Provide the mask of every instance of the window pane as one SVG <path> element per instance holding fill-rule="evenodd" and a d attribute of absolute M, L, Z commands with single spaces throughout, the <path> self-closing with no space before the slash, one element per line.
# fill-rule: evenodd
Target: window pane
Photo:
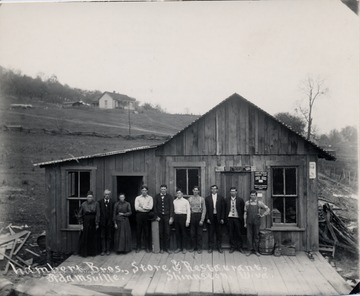
<path fill-rule="evenodd" d="M 288 195 L 295 195 L 297 194 L 296 189 L 296 168 L 286 168 L 285 171 L 285 190 L 286 190 L 285 194 Z"/>
<path fill-rule="evenodd" d="M 68 175 L 68 190 L 69 188 L 68 196 L 71 197 L 78 197 L 78 172 L 69 172 Z"/>
<path fill-rule="evenodd" d="M 285 202 L 285 223 L 296 223 L 296 198 L 294 197 L 286 197 L 288 198 L 284 198 Z"/>
<path fill-rule="evenodd" d="M 187 186 L 186 177 L 186 169 L 176 169 L 176 187 L 182 190 L 185 195 L 186 193 Z"/>
<path fill-rule="evenodd" d="M 188 192 L 186 193 L 187 195 L 192 194 L 192 190 L 194 186 L 199 186 L 199 169 L 188 169 Z"/>
<path fill-rule="evenodd" d="M 86 197 L 87 195 L 87 193 L 90 189 L 90 172 L 80 172 L 80 197 Z"/>
<path fill-rule="evenodd" d="M 275 209 L 279 211 L 281 215 L 281 223 L 284 223 L 284 198 L 282 197 L 274 197 L 273 200 L 273 210 L 275 210 Z"/>
<path fill-rule="evenodd" d="M 69 202 L 69 214 L 68 216 L 69 224 L 78 224 L 78 220 L 76 216 L 79 210 L 81 202 L 83 201 L 79 200 L 68 200 Z"/>
<path fill-rule="evenodd" d="M 284 183 L 283 172 L 283 168 L 273 168 L 273 194 L 276 195 L 283 195 L 284 193 Z"/>

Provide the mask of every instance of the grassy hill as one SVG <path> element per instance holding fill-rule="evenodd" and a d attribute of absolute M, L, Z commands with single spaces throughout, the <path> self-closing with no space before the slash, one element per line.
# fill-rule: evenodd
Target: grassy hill
<path fill-rule="evenodd" d="M 0 228 L 10 223 L 17 225 L 27 223 L 34 234 L 43 232 L 46 224 L 45 213 L 46 204 L 44 182 L 44 169 L 33 167 L 34 163 L 83 155 L 119 150 L 147 145 L 159 144 L 195 120 L 199 116 L 187 115 L 174 115 L 152 111 L 136 114 L 131 114 L 131 133 L 132 137 L 128 137 L 128 113 L 123 110 L 101 110 L 97 108 L 64 108 L 60 105 L 25 99 L 18 99 L 14 97 L 2 96 L 0 100 L 0 114 L 1 118 L 0 139 Z M 11 109 L 11 104 L 32 104 L 33 108 L 29 109 Z M 22 130 L 5 128 L 11 126 L 22 126 Z M 80 132 L 86 135 L 72 135 Z M 99 136 L 94 136 L 94 132 Z"/>

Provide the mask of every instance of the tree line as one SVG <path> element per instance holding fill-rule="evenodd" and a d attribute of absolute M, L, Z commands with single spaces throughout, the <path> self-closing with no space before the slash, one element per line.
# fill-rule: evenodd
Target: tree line
<path fill-rule="evenodd" d="M 79 101 L 81 100 L 85 102 L 90 103 L 99 98 L 102 93 L 97 90 L 92 91 L 79 89 L 80 88 L 73 88 L 66 84 L 60 84 L 56 75 L 52 75 L 49 77 L 45 77 L 41 74 L 38 74 L 36 78 L 31 77 L 23 74 L 17 70 L 10 70 L 0 66 L 0 83 L 1 93 L 4 95 L 14 96 L 20 98 L 38 99 L 52 103 L 59 103 Z"/>

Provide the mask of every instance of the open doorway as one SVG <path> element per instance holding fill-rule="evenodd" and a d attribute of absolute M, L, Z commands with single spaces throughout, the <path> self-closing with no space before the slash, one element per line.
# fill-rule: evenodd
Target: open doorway
<path fill-rule="evenodd" d="M 117 176 L 116 179 L 116 183 L 117 195 L 118 197 L 120 193 L 124 193 L 126 197 L 126 200 L 130 203 L 132 211 L 132 215 L 129 218 L 130 225 L 131 227 L 132 233 L 133 247 L 136 243 L 136 218 L 134 204 L 135 199 L 141 192 L 141 187 L 143 184 L 143 176 Z"/>

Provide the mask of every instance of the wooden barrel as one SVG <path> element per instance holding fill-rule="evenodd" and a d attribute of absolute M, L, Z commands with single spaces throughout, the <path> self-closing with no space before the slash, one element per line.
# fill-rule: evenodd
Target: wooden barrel
<path fill-rule="evenodd" d="M 259 253 L 265 255 L 269 255 L 273 254 L 275 245 L 275 242 L 273 234 L 270 230 L 262 230 L 260 231 L 259 244 Z"/>

